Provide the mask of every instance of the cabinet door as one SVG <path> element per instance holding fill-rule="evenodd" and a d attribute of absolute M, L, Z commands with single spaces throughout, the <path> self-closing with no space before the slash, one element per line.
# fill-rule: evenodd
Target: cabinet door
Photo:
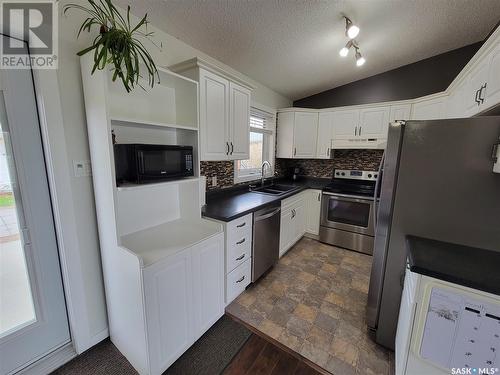
<path fill-rule="evenodd" d="M 304 201 L 300 201 L 293 209 L 294 214 L 292 219 L 293 223 L 294 232 L 292 238 L 292 245 L 299 241 L 305 233 L 306 229 L 306 217 L 305 206 Z"/>
<path fill-rule="evenodd" d="M 159 264 L 155 264 L 143 270 L 146 319 L 149 345 L 151 369 L 152 373 L 160 373 L 169 366 L 194 342 L 193 329 L 193 291 L 192 280 L 193 274 L 192 270 L 191 253 L 189 249 L 172 256 Z"/>
<path fill-rule="evenodd" d="M 293 232 L 292 221 L 292 211 L 290 207 L 289 209 L 281 210 L 280 233 L 280 237 L 279 256 L 281 257 L 284 255 L 291 245 Z"/>
<path fill-rule="evenodd" d="M 193 271 L 192 275 L 193 279 L 194 312 L 195 324 L 194 328 L 195 340 L 199 337 L 219 319 L 224 313 L 224 241 L 222 233 L 191 248 Z"/>
<path fill-rule="evenodd" d="M 466 117 L 470 117 L 481 111 L 481 108 L 480 93 L 484 99 L 484 88 L 482 93 L 480 92 L 481 88 L 487 81 L 488 77 L 489 59 L 486 59 L 470 71 L 466 86 L 465 97 L 465 109 Z"/>
<path fill-rule="evenodd" d="M 321 202 L 321 190 L 307 190 L 307 202 L 306 204 L 307 210 L 306 231 L 312 234 L 319 235 L 320 218 Z"/>
<path fill-rule="evenodd" d="M 232 82 L 230 84 L 230 103 L 229 107 L 230 111 L 230 125 L 229 123 L 230 135 L 229 140 L 231 148 L 229 155 L 229 159 L 236 160 L 243 160 L 249 158 L 249 139 L 250 101 L 251 91 L 245 88 Z"/>
<path fill-rule="evenodd" d="M 333 135 L 333 112 L 326 112 L 324 113 L 319 113 L 318 129 L 317 142 L 316 157 L 322 159 L 329 159 L 331 151 L 331 143 Z"/>
<path fill-rule="evenodd" d="M 486 92 L 481 95 L 484 99 L 484 108 L 489 108 L 494 106 L 500 103 L 500 42 L 496 48 L 491 54 L 487 83 Z"/>
<path fill-rule="evenodd" d="M 463 83 L 461 86 L 455 87 L 446 100 L 445 107 L 445 113 L 444 118 L 460 118 L 465 117 L 466 113 L 464 108 L 465 90 Z"/>
<path fill-rule="evenodd" d="M 298 112 L 295 113 L 294 136 L 294 158 L 313 158 L 316 153 L 316 145 L 318 126 L 318 113 Z"/>
<path fill-rule="evenodd" d="M 409 120 L 411 115 L 411 104 L 403 104 L 399 105 L 391 106 L 390 109 L 389 123 L 391 123 L 398 120 Z"/>
<path fill-rule="evenodd" d="M 427 120 L 440 119 L 444 117 L 444 97 L 440 97 L 422 101 L 414 104 L 413 107 L 412 119 L 417 120 Z"/>
<path fill-rule="evenodd" d="M 229 81 L 210 72 L 200 70 L 200 126 L 201 160 L 224 160 L 228 158 L 229 149 Z"/>
<path fill-rule="evenodd" d="M 359 121 L 359 110 L 342 110 L 334 112 L 333 119 L 333 135 L 334 139 L 354 139 L 357 135 L 357 129 Z"/>
<path fill-rule="evenodd" d="M 360 118 L 358 132 L 358 136 L 361 136 L 363 138 L 387 138 L 389 119 L 390 107 L 380 107 L 361 109 L 360 112 Z"/>

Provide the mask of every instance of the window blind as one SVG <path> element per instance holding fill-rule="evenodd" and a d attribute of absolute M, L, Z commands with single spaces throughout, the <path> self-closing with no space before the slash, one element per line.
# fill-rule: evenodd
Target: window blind
<path fill-rule="evenodd" d="M 250 115 L 250 127 L 253 128 L 266 130 L 274 132 L 275 128 L 275 118 L 274 114 L 269 113 L 259 110 L 255 108 L 251 108 Z"/>

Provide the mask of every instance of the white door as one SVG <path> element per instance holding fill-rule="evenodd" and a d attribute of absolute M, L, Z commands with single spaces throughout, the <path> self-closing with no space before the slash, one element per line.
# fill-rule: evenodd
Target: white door
<path fill-rule="evenodd" d="M 224 313 L 224 241 L 223 234 L 221 234 L 192 247 L 193 270 L 192 274 L 194 278 L 193 285 L 195 320 L 195 334 L 196 338 L 200 336 L 218 320 Z"/>
<path fill-rule="evenodd" d="M 249 158 L 249 152 L 250 142 L 249 138 L 250 132 L 250 98 L 251 94 L 250 90 L 231 82 L 230 85 L 230 122 L 229 126 L 230 132 L 230 143 L 231 149 L 228 157 L 233 160 L 244 160 Z"/>
<path fill-rule="evenodd" d="M 334 112 L 333 123 L 333 135 L 334 139 L 354 139 L 357 135 L 357 131 L 359 120 L 359 110 L 342 110 Z"/>
<path fill-rule="evenodd" d="M 200 71 L 200 126 L 201 160 L 222 160 L 227 159 L 230 151 L 229 136 L 229 81 L 212 73 L 204 71 Z"/>
<path fill-rule="evenodd" d="M 484 99 L 484 104 L 485 108 L 487 108 L 500 103 L 500 44 L 498 44 L 495 50 L 491 53 L 491 58 L 489 66 L 489 70 L 487 80 L 487 87 L 482 91 L 486 91 L 482 96 Z"/>
<path fill-rule="evenodd" d="M 316 145 L 318 126 L 318 113 L 298 112 L 295 113 L 294 136 L 294 158 L 313 158 L 316 153 Z"/>
<path fill-rule="evenodd" d="M 410 119 L 411 111 L 411 104 L 403 104 L 399 105 L 391 106 L 390 109 L 389 123 L 391 123 L 398 120 L 408 120 Z"/>
<path fill-rule="evenodd" d="M 32 78 L 31 70 L 0 70 L 0 273 L 0 374 L 4 375 L 22 368 L 70 341 L 68 324 L 50 196 Z M 2 36 L 4 44 L 8 42 L 6 36 Z"/>
<path fill-rule="evenodd" d="M 312 234 L 319 235 L 320 218 L 321 202 L 321 190 L 307 190 L 307 199 L 306 204 L 307 210 L 306 231 Z"/>
<path fill-rule="evenodd" d="M 358 136 L 365 138 L 387 138 L 389 119 L 389 115 L 390 109 L 387 105 L 387 107 L 380 107 L 361 109 L 360 112 L 360 118 L 358 130 Z"/>
<path fill-rule="evenodd" d="M 323 159 L 329 159 L 331 152 L 331 143 L 333 135 L 333 131 L 332 127 L 333 121 L 333 112 L 326 112 L 324 113 L 319 113 L 318 129 L 316 157 Z"/>

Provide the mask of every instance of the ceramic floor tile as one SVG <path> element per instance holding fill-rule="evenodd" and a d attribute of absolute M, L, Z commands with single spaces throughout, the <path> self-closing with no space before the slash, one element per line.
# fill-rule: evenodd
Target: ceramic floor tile
<path fill-rule="evenodd" d="M 225 310 L 335 375 L 368 374 L 366 375 L 392 374 L 394 365 L 393 354 L 373 341 L 366 326 L 365 313 L 372 257 L 327 245 L 308 238 L 303 238 L 279 260 L 278 264 L 266 275 L 250 287 L 232 303 Z"/>

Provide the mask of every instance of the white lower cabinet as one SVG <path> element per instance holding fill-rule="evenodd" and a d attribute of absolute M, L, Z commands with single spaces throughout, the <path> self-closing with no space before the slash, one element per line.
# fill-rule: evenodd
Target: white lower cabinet
<path fill-rule="evenodd" d="M 253 218 L 253 214 L 251 213 L 224 224 L 225 242 L 225 305 L 231 303 L 238 295 L 242 293 L 249 284 L 251 280 L 252 235 Z"/>
<path fill-rule="evenodd" d="M 305 205 L 307 213 L 306 222 L 306 232 L 315 235 L 319 235 L 320 218 L 321 204 L 321 190 L 314 189 L 310 189 L 305 191 L 306 203 Z"/>
<path fill-rule="evenodd" d="M 221 233 L 189 248 L 185 249 L 143 269 L 143 283 L 145 323 L 148 348 L 149 374 L 161 374 L 214 323 L 223 315 L 224 311 L 223 295 L 224 291 L 224 254 L 223 237 Z"/>
<path fill-rule="evenodd" d="M 306 228 L 306 210 L 305 206 L 306 198 L 306 192 L 302 192 L 293 196 L 283 200 L 281 204 L 280 242 L 279 251 L 279 256 L 281 257 L 305 234 Z"/>

